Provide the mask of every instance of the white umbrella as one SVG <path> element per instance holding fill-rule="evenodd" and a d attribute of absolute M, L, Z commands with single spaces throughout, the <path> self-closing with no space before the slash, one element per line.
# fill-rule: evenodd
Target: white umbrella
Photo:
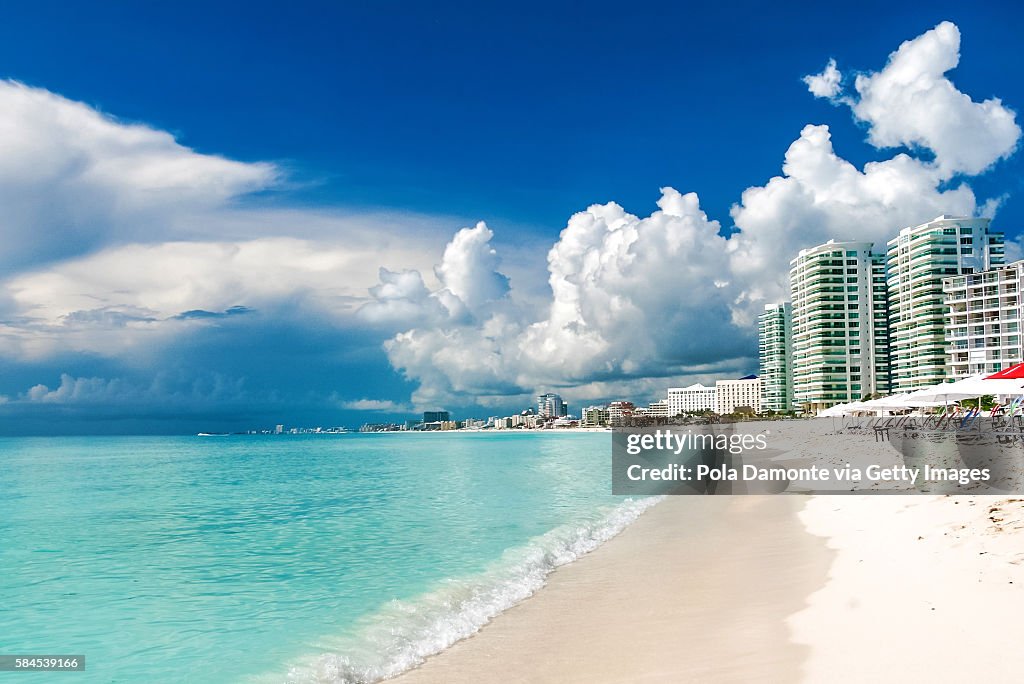
<path fill-rule="evenodd" d="M 895 395 L 879 400 L 890 407 L 896 406 L 906 408 L 941 406 L 946 402 L 934 399 L 935 392 L 941 387 L 945 386 L 945 383 L 934 386 L 919 389 L 912 392 Z"/>
<path fill-rule="evenodd" d="M 820 417 L 838 417 L 851 415 L 856 412 L 862 411 L 873 410 L 862 402 L 855 401 L 847 403 L 838 404 L 822 411 L 817 415 Z"/>
<path fill-rule="evenodd" d="M 1007 379 L 999 378 L 997 379 L 984 379 L 975 383 L 977 389 L 983 390 L 982 395 L 1009 395 L 1018 396 L 1024 393 L 1024 379 Z"/>
<path fill-rule="evenodd" d="M 864 406 L 873 409 L 879 409 L 883 410 L 909 408 L 909 404 L 905 403 L 905 400 L 908 395 L 904 393 L 875 399 L 864 402 Z"/>
<path fill-rule="evenodd" d="M 941 383 L 937 385 L 912 392 L 906 400 L 914 406 L 932 406 L 959 400 L 976 398 L 986 395 L 1019 395 L 1024 394 L 1024 379 L 986 379 L 986 375 L 977 375 L 951 383 Z"/>
<path fill-rule="evenodd" d="M 816 415 L 819 417 L 840 417 L 846 415 L 843 411 L 846 405 L 847 404 L 838 404 L 821 411 Z"/>
<path fill-rule="evenodd" d="M 977 375 L 951 383 L 942 383 L 913 392 L 908 399 L 915 401 L 945 403 L 962 399 L 975 398 L 991 392 L 979 388 L 978 384 L 983 380 L 984 375 Z"/>
<path fill-rule="evenodd" d="M 947 385 L 947 383 L 941 383 L 937 385 L 916 390 L 907 394 L 903 401 L 907 406 L 916 407 L 927 407 L 943 405 L 945 401 L 935 399 L 935 392 L 942 387 Z"/>
<path fill-rule="evenodd" d="M 902 401 L 904 406 L 912 408 L 944 406 L 947 402 L 928 398 L 921 390 L 914 392 L 908 393 Z"/>
<path fill-rule="evenodd" d="M 906 401 L 907 406 L 914 408 L 926 408 L 943 406 L 947 404 L 947 402 L 941 401 L 920 399 L 916 399 L 912 397 L 908 397 Z"/>

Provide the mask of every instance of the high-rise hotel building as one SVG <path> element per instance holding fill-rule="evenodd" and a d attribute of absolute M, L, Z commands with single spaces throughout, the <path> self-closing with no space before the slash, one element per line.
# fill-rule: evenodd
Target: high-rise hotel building
<path fill-rule="evenodd" d="M 552 418 L 567 417 L 567 406 L 560 395 L 553 393 L 545 393 L 537 396 L 537 414 L 544 417 Z"/>
<path fill-rule="evenodd" d="M 767 410 L 776 411 L 788 411 L 794 408 L 792 368 L 792 360 L 790 344 L 792 333 L 792 308 L 789 302 L 766 305 L 764 312 L 759 315 L 758 322 L 760 373 L 762 384 L 762 407 Z"/>
<path fill-rule="evenodd" d="M 715 385 L 716 395 L 716 403 L 715 412 L 721 415 L 728 415 L 740 410 L 748 410 L 759 414 L 762 410 L 762 383 L 760 378 L 755 375 L 750 375 L 734 380 L 717 380 Z"/>
<path fill-rule="evenodd" d="M 945 278 L 943 282 L 946 307 L 946 340 L 950 378 L 959 379 L 981 373 L 993 373 L 1024 361 L 1021 332 L 1024 316 L 1021 293 L 1024 288 L 1024 261 L 1019 261 L 973 274 Z"/>
<path fill-rule="evenodd" d="M 872 253 L 873 243 L 858 241 L 839 242 L 831 240 L 825 244 L 802 250 L 791 262 L 790 278 L 792 302 L 792 368 L 794 400 L 797 406 L 814 413 L 835 404 L 862 399 L 865 395 L 877 393 L 888 394 L 891 390 L 885 272 L 885 255 Z"/>
<path fill-rule="evenodd" d="M 943 291 L 943 279 L 985 271 L 1003 262 L 1003 235 L 989 230 L 990 219 L 958 217 L 943 215 L 929 222 L 901 230 L 898 236 L 888 242 L 887 263 L 893 385 L 893 390 L 903 392 L 945 381 L 950 376 L 945 329 L 947 308 Z"/>
<path fill-rule="evenodd" d="M 698 383 L 682 388 L 668 388 L 666 401 L 669 418 L 686 413 L 697 413 L 707 411 L 716 411 L 716 390 L 714 386 L 708 387 Z"/>

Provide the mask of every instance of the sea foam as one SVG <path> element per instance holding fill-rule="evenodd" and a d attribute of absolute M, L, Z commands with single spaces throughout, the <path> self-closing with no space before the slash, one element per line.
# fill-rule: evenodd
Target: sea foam
<path fill-rule="evenodd" d="M 548 575 L 556 568 L 576 560 L 618 534 L 645 511 L 665 497 L 651 497 L 640 499 L 629 499 L 614 507 L 597 520 L 582 524 L 566 524 L 505 552 L 499 560 L 482 573 L 467 577 L 449 579 L 439 588 L 410 601 L 391 601 L 359 626 L 355 636 L 325 643 L 330 652 L 321 654 L 291 668 L 286 679 L 290 684 L 363 684 L 393 677 L 422 663 L 427 658 L 474 634 L 497 615 L 530 596 L 543 586 Z"/>

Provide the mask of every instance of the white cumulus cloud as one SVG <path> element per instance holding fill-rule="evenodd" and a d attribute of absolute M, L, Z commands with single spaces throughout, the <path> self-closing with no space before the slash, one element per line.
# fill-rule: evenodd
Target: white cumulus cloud
<path fill-rule="evenodd" d="M 459 231 L 445 249 L 441 264 L 436 269 L 437 278 L 445 284 L 448 292 L 453 295 L 472 313 L 478 312 L 483 306 L 504 296 L 509 289 L 508 278 L 496 270 L 499 262 L 496 251 L 490 244 L 494 234 L 484 222 L 480 222 L 473 228 Z"/>
<path fill-rule="evenodd" d="M 830 59 L 822 72 L 815 74 L 804 76 L 802 80 L 808 87 L 808 89 L 815 97 L 832 99 L 836 97 L 842 90 L 841 82 L 842 76 L 834 59 Z"/>
<path fill-rule="evenodd" d="M 1021 136 L 1015 114 L 995 97 L 977 103 L 946 77 L 960 59 L 960 31 L 948 21 L 899 47 L 879 71 L 860 71 L 849 88 L 835 61 L 803 80 L 812 94 L 849 107 L 876 149 L 901 148 L 899 152 L 859 167 L 842 157 L 825 125 L 806 124 L 785 152 L 780 174 L 744 191 L 730 211 L 735 233 L 702 211 L 697 194 L 664 187 L 650 215 L 634 215 L 615 202 L 597 203 L 571 216 L 547 254 L 546 270 L 537 276 L 526 269 L 509 278 L 490 227 L 483 222 L 457 231 L 442 252 L 437 233 L 365 220 L 355 229 L 335 217 L 298 209 L 264 211 L 237 206 L 248 194 L 277 186 L 281 171 L 272 164 L 234 161 L 188 149 L 165 132 L 125 123 L 47 91 L 0 81 L 0 228 L 8 241 L 0 257 L 0 355 L 20 361 L 79 354 L 131 363 L 176 337 L 257 311 L 274 317 L 298 310 L 304 319 L 339 321 L 382 338 L 390 365 L 418 386 L 411 400 L 418 406 L 504 402 L 544 386 L 583 399 L 654 390 L 679 381 L 750 372 L 756 368 L 753 321 L 764 303 L 787 297 L 788 263 L 798 250 L 833 238 L 874 240 L 880 248 L 901 228 L 942 214 L 993 215 L 1006 196 L 978 199 L 967 181 L 1013 153 Z M 159 389 L 67 375 L 55 390 L 40 384 L 9 403 L 45 404 L 159 394 Z M 383 412 L 408 408 L 392 399 L 340 400 L 345 408 Z"/>
<path fill-rule="evenodd" d="M 394 275 L 385 271 L 366 312 L 397 310 L 397 303 L 416 312 L 409 327 L 385 343 L 392 365 L 420 385 L 413 398 L 419 403 L 444 402 L 460 395 L 486 399 L 544 387 L 574 387 L 587 397 L 631 387 L 643 391 L 654 377 L 699 377 L 727 369 L 754 370 L 754 320 L 764 303 L 788 297 L 788 263 L 798 250 L 835 238 L 875 241 L 879 250 L 901 228 L 944 214 L 993 214 L 1002 198 L 989 199 L 981 205 L 967 182 L 949 183 L 954 174 L 976 175 L 1013 152 L 1020 134 L 1014 114 L 995 98 L 977 104 L 944 76 L 959 61 L 959 31 L 947 22 L 898 48 L 881 71 L 858 74 L 855 97 L 842 94 L 842 74 L 832 59 L 821 73 L 803 79 L 813 94 L 850 106 L 857 118 L 868 124 L 868 142 L 877 147 L 908 147 L 910 151 L 858 167 L 836 153 L 828 126 L 807 124 L 786 152 L 781 173 L 763 185 L 747 188 L 730 212 L 738 232 L 726 239 L 700 208 L 697 195 L 664 188 L 655 213 L 641 219 L 613 202 L 594 206 L 573 216 L 548 255 L 549 303 L 525 305 L 500 274 L 488 231 L 465 228 L 448 247 L 460 274 L 474 274 L 457 284 L 445 265 L 436 269 L 443 288 L 429 294 L 418 278 L 406 273 L 410 291 L 392 296 Z M 446 304 L 447 316 L 426 311 L 425 304 L 471 297 L 473 316 L 459 316 L 457 307 Z"/>
<path fill-rule="evenodd" d="M 377 279 L 381 245 L 378 241 L 350 239 L 341 244 L 280 237 L 233 242 L 175 242 L 118 246 L 13 276 L 0 284 L 6 292 L 8 315 L 0 320 L 0 353 L 21 359 L 39 359 L 68 350 L 117 357 L 155 352 L 178 336 L 214 319 L 213 315 L 255 309 L 274 314 L 298 309 L 339 321 L 350 316 L 367 300 L 366 289 Z M 430 264 L 429 251 L 415 241 L 388 254 L 403 264 Z"/>
<path fill-rule="evenodd" d="M 270 163 L 246 163 L 197 152 L 176 142 L 171 134 L 144 125 L 121 122 L 82 103 L 72 101 L 46 90 L 7 80 L 0 81 L 0 227 L 6 241 L 0 253 L 0 269 L 11 269 L 81 253 L 112 242 L 160 240 L 176 218 L 193 212 L 213 210 L 242 195 L 274 186 L 280 179 L 280 170 Z"/>
<path fill-rule="evenodd" d="M 385 344 L 392 364 L 421 385 L 414 398 L 417 404 L 449 401 L 458 395 L 497 396 L 530 392 L 536 386 L 568 386 L 656 376 L 665 377 L 695 370 L 702 365 L 743 353 L 743 332 L 733 326 L 731 310 L 733 291 L 715 280 L 729 268 L 726 239 L 719 235 L 720 225 L 705 216 L 694 193 L 683 195 L 671 188 L 664 188 L 656 211 L 646 218 L 634 216 L 615 203 L 595 205 L 573 216 L 547 257 L 552 298 L 546 310 L 536 310 L 506 295 L 504 287 L 495 288 L 473 318 L 461 317 L 453 307 L 430 325 L 402 331 Z M 492 248 L 475 242 L 473 268 L 460 258 L 463 273 L 474 273 L 476 283 L 504 283 Z M 446 251 L 446 257 L 478 234 L 480 227 L 459 231 Z M 443 301 L 451 289 L 448 279 L 452 269 L 438 267 L 443 289 L 430 296 Z M 376 290 L 380 308 L 393 306 L 384 281 Z"/>
<path fill-rule="evenodd" d="M 242 401 L 248 399 L 243 380 L 229 379 L 216 374 L 205 378 L 190 378 L 186 380 L 166 374 L 158 374 L 146 385 L 120 378 L 78 377 L 61 372 L 59 385 L 52 389 L 44 384 L 34 385 L 21 395 L 16 402 L 8 402 L 22 406 L 36 404 L 85 405 L 107 405 L 136 406 L 159 404 L 173 400 L 176 405 L 202 403 L 207 407 L 228 402 Z"/>
<path fill-rule="evenodd" d="M 807 125 L 785 153 L 782 175 L 772 178 L 765 185 L 748 188 L 730 212 L 741 233 L 731 238 L 730 269 L 741 283 L 740 302 L 747 309 L 746 320 L 750 321 L 762 303 L 786 297 L 788 286 L 788 263 L 800 248 L 814 246 L 833 238 L 875 241 L 877 249 L 884 250 L 886 242 L 903 227 L 919 223 L 941 214 L 973 215 L 977 204 L 975 194 L 966 183 L 943 190 L 941 174 L 930 164 L 902 153 L 884 161 L 867 163 L 862 170 L 838 155 L 833 148 L 829 127 L 822 125 Z"/>
<path fill-rule="evenodd" d="M 945 75 L 959 64 L 961 37 L 958 26 L 946 20 L 917 38 L 906 41 L 891 55 L 882 71 L 860 73 L 853 84 L 857 95 L 841 98 L 851 108 L 856 118 L 868 125 L 868 142 L 879 148 L 904 147 L 929 150 L 934 154 L 934 165 L 944 180 L 958 174 L 976 175 L 1013 153 L 1019 142 L 1021 131 L 1014 113 L 996 97 L 977 102 L 956 87 Z M 821 75 L 805 79 L 815 96 L 833 97 L 837 94 L 839 72 L 832 61 Z"/>
<path fill-rule="evenodd" d="M 412 412 L 412 408 L 408 404 L 385 399 L 375 399 L 363 398 L 363 399 L 344 401 L 340 404 L 342 408 L 353 410 L 387 413 L 408 413 Z"/>

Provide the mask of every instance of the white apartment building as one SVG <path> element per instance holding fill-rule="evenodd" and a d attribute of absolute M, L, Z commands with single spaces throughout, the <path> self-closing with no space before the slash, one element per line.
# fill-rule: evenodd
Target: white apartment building
<path fill-rule="evenodd" d="M 601 427 L 609 424 L 609 412 L 606 406 L 597 405 L 584 408 L 581 412 L 581 427 Z"/>
<path fill-rule="evenodd" d="M 646 407 L 639 407 L 634 410 L 633 415 L 638 417 L 653 418 L 668 418 L 668 407 L 667 400 L 660 400 L 651 403 Z"/>
<path fill-rule="evenodd" d="M 752 375 L 734 380 L 717 380 L 715 387 L 715 393 L 716 405 L 715 412 L 721 415 L 731 414 L 738 408 L 747 408 L 756 413 L 760 413 L 762 404 L 761 400 L 762 382 L 759 377 Z"/>
<path fill-rule="evenodd" d="M 788 411 L 794 408 L 791 343 L 792 331 L 792 308 L 789 302 L 768 304 L 758 318 L 759 356 L 763 395 L 762 403 L 765 410 L 778 411 Z"/>
<path fill-rule="evenodd" d="M 872 242 L 831 240 L 824 244 L 803 250 L 791 261 L 790 280 L 792 300 L 792 370 L 794 403 L 806 412 L 816 413 L 835 404 L 857 400 L 874 393 L 888 394 L 891 390 L 885 257 L 872 251 Z"/>
<path fill-rule="evenodd" d="M 665 418 L 669 417 L 669 412 L 667 398 L 650 403 L 647 408 L 647 414 L 652 417 L 661 418 Z"/>
<path fill-rule="evenodd" d="M 901 230 L 898 236 L 888 242 L 888 293 L 889 323 L 892 345 L 891 354 L 894 391 L 908 391 L 942 382 L 950 376 L 949 359 L 946 340 L 947 306 L 943 287 L 943 279 L 988 271 L 1003 262 L 1003 237 L 1001 233 L 990 232 L 990 219 L 943 215 L 926 223 Z"/>
<path fill-rule="evenodd" d="M 635 409 L 634 403 L 627 401 L 616 401 L 608 403 L 608 424 L 612 426 L 620 426 L 624 424 L 628 418 L 633 416 Z"/>
<path fill-rule="evenodd" d="M 972 274 L 951 277 L 943 279 L 943 291 L 945 296 L 947 361 L 952 379 L 957 379 L 981 373 L 993 373 L 1023 361 L 1021 338 L 1021 327 L 1024 314 L 1021 303 L 1021 289 L 1024 284 L 1024 261 L 1018 261 L 1011 264 Z"/>
<path fill-rule="evenodd" d="M 691 412 L 716 411 L 716 387 L 707 387 L 699 383 L 690 386 L 682 388 L 668 388 L 666 401 L 668 417 L 674 417 L 681 414 Z"/>

